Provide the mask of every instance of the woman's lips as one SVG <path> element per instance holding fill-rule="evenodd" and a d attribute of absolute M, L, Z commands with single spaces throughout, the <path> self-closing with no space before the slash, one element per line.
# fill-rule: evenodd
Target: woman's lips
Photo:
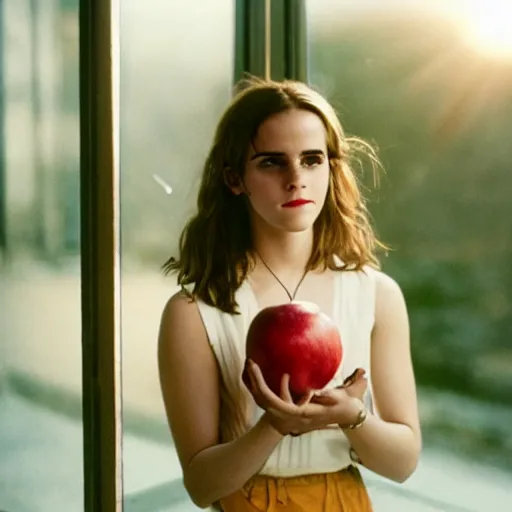
<path fill-rule="evenodd" d="M 313 201 L 305 199 L 297 199 L 283 204 L 282 207 L 288 208 L 299 207 L 309 203 L 312 203 Z"/>

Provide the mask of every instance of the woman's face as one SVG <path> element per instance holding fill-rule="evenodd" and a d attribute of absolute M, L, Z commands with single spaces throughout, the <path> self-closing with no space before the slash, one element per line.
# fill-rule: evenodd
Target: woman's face
<path fill-rule="evenodd" d="M 327 152 L 326 129 L 321 119 L 315 114 L 307 110 L 291 109 L 269 117 L 262 123 L 249 150 L 242 184 L 233 188 L 233 192 L 247 194 L 252 222 L 261 228 L 271 228 L 288 232 L 301 232 L 312 228 L 323 207 L 328 189 L 330 170 Z"/>

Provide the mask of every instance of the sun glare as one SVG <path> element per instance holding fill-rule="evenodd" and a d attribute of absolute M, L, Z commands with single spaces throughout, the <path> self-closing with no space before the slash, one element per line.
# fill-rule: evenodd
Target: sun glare
<path fill-rule="evenodd" d="M 470 43 L 474 46 L 476 50 L 491 57 L 510 59 L 512 62 L 512 2 L 509 0 L 467 0 L 460 3 L 459 12 L 463 22 L 465 31 Z"/>

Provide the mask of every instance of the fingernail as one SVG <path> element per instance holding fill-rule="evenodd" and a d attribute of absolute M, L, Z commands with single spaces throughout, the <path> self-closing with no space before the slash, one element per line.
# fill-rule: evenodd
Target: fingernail
<path fill-rule="evenodd" d="M 356 368 L 347 378 L 346 380 L 354 380 L 357 376 L 360 370 L 360 368 Z"/>
<path fill-rule="evenodd" d="M 355 379 L 355 375 L 353 374 L 352 374 L 343 381 L 343 385 L 347 385 L 352 383 Z"/>
<path fill-rule="evenodd" d="M 357 378 L 367 379 L 367 371 L 361 368 L 357 370 Z"/>
<path fill-rule="evenodd" d="M 360 368 L 358 368 L 356 372 L 354 380 L 357 380 L 365 377 L 366 373 L 366 372 L 364 369 Z"/>

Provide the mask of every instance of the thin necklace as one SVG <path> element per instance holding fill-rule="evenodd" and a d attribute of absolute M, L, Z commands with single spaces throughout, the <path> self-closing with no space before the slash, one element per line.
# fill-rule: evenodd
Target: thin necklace
<path fill-rule="evenodd" d="M 269 266 L 257 251 L 255 251 L 258 256 L 264 265 L 271 274 L 274 277 L 284 290 L 288 296 L 291 302 L 294 300 L 299 288 L 306 276 L 309 271 L 307 268 L 299 281 L 292 295 L 287 288 Z"/>

